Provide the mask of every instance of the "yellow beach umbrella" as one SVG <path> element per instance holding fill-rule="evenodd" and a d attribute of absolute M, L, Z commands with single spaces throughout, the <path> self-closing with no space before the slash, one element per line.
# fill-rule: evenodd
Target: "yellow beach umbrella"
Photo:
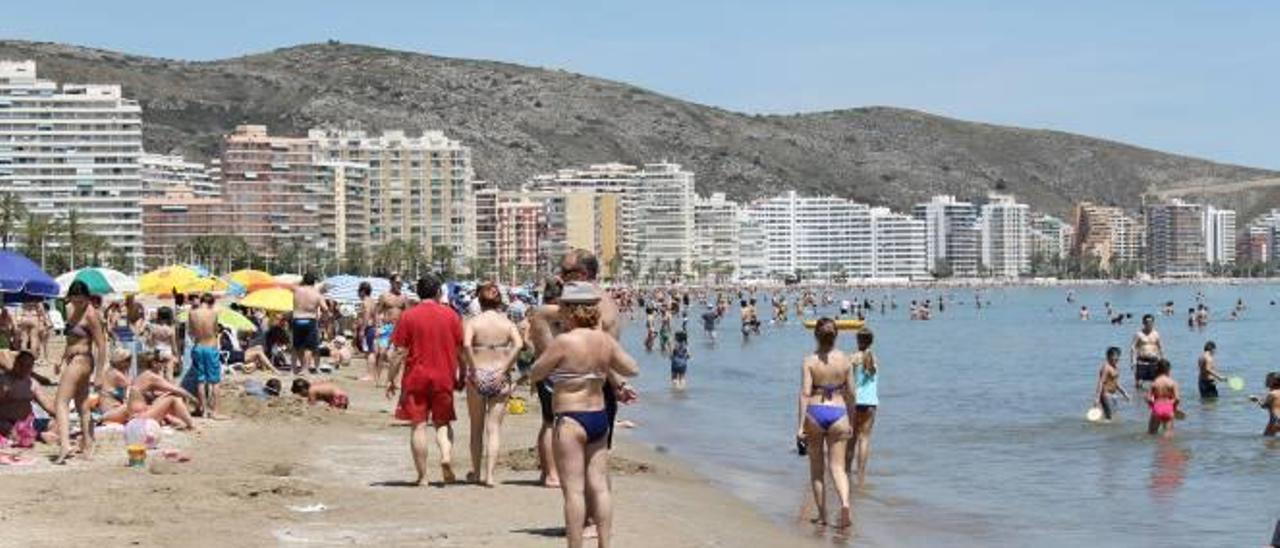
<path fill-rule="evenodd" d="M 199 278 L 199 274 L 193 269 L 180 265 L 174 265 L 146 273 L 138 279 L 139 293 L 161 296 L 168 295 L 175 291 L 182 291 L 183 286 Z"/>
<path fill-rule="evenodd" d="M 288 312 L 293 310 L 293 293 L 291 290 L 282 288 L 267 288 L 252 292 L 239 302 L 241 306 L 279 312 Z"/>
<path fill-rule="evenodd" d="M 242 286 L 246 288 L 256 285 L 266 285 L 274 282 L 274 278 L 269 273 L 258 270 L 245 269 L 232 272 L 224 276 L 224 279 Z"/>
<path fill-rule="evenodd" d="M 211 276 L 209 277 L 202 277 L 191 280 L 179 286 L 177 289 L 180 293 L 199 293 L 224 292 L 229 288 L 229 284 L 224 280 Z"/>
<path fill-rule="evenodd" d="M 218 310 L 217 320 L 219 324 L 232 329 L 238 332 L 253 332 L 257 330 L 257 326 L 248 318 L 237 312 L 225 307 L 220 307 Z M 188 311 L 183 311 L 177 318 L 179 322 L 187 322 L 189 315 Z"/>

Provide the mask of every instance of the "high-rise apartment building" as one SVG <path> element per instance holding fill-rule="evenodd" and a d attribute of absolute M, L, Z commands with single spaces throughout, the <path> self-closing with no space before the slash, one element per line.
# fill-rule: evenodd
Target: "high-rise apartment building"
<path fill-rule="evenodd" d="M 872 275 L 872 248 L 870 208 L 866 205 L 835 197 L 801 197 L 794 190 L 784 194 L 752 203 L 747 210 L 764 232 L 768 272 L 770 276 L 783 276 L 795 274 L 805 277 L 831 278 L 842 275 L 850 277 L 867 277 Z"/>
<path fill-rule="evenodd" d="M 1222 266 L 1234 265 L 1236 261 L 1236 214 L 1234 210 L 1222 209 L 1209 205 L 1203 208 L 1202 228 L 1206 254 L 1205 259 L 1207 264 Z"/>
<path fill-rule="evenodd" d="M 993 195 L 988 202 L 980 207 L 981 263 L 989 276 L 1004 278 L 1015 278 L 1030 271 L 1030 209 L 1028 205 L 1015 202 L 1012 196 L 1000 195 Z"/>
<path fill-rule="evenodd" d="M 738 240 L 736 263 L 736 270 L 739 279 L 748 280 L 762 280 L 768 278 L 769 270 L 767 247 L 767 237 L 759 221 L 744 209 L 740 209 L 738 216 Z"/>
<path fill-rule="evenodd" d="M 1074 238 L 1071 255 L 1078 258 L 1097 257 L 1102 272 L 1111 272 L 1114 267 L 1123 264 L 1135 264 L 1143 262 L 1146 243 L 1146 231 L 1142 221 L 1128 215 L 1121 208 L 1084 202 L 1077 205 L 1074 210 Z"/>
<path fill-rule="evenodd" d="M 185 189 L 200 197 L 218 197 L 221 193 L 219 181 L 213 179 L 211 170 L 203 163 L 190 161 L 179 155 L 143 154 L 139 161 L 144 197 L 162 197 L 171 189 Z"/>
<path fill-rule="evenodd" d="M 16 193 L 31 214 L 65 218 L 74 209 L 89 231 L 105 238 L 109 244 L 139 261 L 142 254 L 142 222 L 139 201 L 144 195 L 138 160 L 143 155 L 141 107 L 136 101 L 125 99 L 119 85 L 59 84 L 37 78 L 35 61 L 0 61 L 0 193 Z"/>
<path fill-rule="evenodd" d="M 513 284 L 528 279 L 538 273 L 541 248 L 540 238 L 544 227 L 545 203 L 533 199 L 513 197 L 509 200 L 499 200 L 496 206 L 496 216 L 495 231 L 496 238 L 495 253 L 495 270 L 501 279 Z"/>
<path fill-rule="evenodd" d="M 1030 220 L 1029 234 L 1030 238 L 1030 254 L 1033 259 L 1039 256 L 1039 260 L 1050 262 L 1065 258 L 1070 254 L 1073 231 L 1071 226 L 1062 220 L 1050 215 L 1038 213 L 1032 213 Z"/>
<path fill-rule="evenodd" d="M 190 258 L 181 256 L 182 245 L 191 243 L 195 238 L 216 235 L 235 235 L 235 227 L 230 223 L 227 205 L 222 198 L 197 195 L 193 189 L 181 186 L 174 186 L 158 196 L 149 196 L 139 201 L 143 230 L 143 249 L 144 259 L 142 269 L 152 269 L 179 262 L 188 262 Z"/>
<path fill-rule="evenodd" d="M 424 254 L 434 260 L 437 250 L 447 249 L 457 268 L 465 267 L 464 259 L 477 256 L 476 241 L 476 210 L 470 149 L 439 131 L 427 131 L 415 136 L 399 131 L 388 131 L 376 137 L 361 131 L 314 129 L 307 134 L 320 160 L 349 162 L 367 165 L 369 236 L 369 246 L 376 247 L 397 240 L 419 243 Z"/>
<path fill-rule="evenodd" d="M 337 161 L 318 161 L 316 165 L 315 173 L 317 189 L 320 195 L 320 234 L 323 241 L 332 243 L 333 257 L 349 262 L 361 262 L 368 259 L 372 230 L 368 206 L 370 194 L 366 164 Z"/>
<path fill-rule="evenodd" d="M 705 277 L 725 281 L 736 278 L 739 254 L 740 208 L 736 202 L 727 200 L 724 193 L 715 193 L 707 198 L 699 198 L 695 205 L 695 269 Z"/>
<path fill-rule="evenodd" d="M 1147 266 L 1149 274 L 1162 277 L 1190 277 L 1203 275 L 1205 271 L 1205 244 L 1202 224 L 1204 215 L 1202 206 L 1174 200 L 1169 203 L 1147 207 Z"/>
<path fill-rule="evenodd" d="M 870 210 L 872 256 L 871 267 L 871 278 L 911 278 L 928 276 L 925 222 L 907 215 L 892 212 L 887 208 L 876 207 Z"/>
<path fill-rule="evenodd" d="M 973 203 L 959 201 L 953 196 L 940 195 L 934 197 L 928 202 L 918 204 L 914 207 L 913 216 L 925 222 L 927 255 L 930 271 L 937 272 L 943 266 L 956 276 L 977 276 L 980 257 L 980 230 L 977 223 L 978 209 Z"/>
<path fill-rule="evenodd" d="M 316 174 L 319 169 L 315 160 L 316 146 L 312 140 L 300 137 L 269 136 L 266 125 L 241 125 L 225 138 L 221 162 L 224 196 L 228 213 L 224 223 L 227 232 L 242 237 L 255 253 L 274 258 L 287 245 L 295 246 L 301 256 L 314 256 L 318 253 L 336 256 L 334 243 L 322 236 L 320 208 L 328 204 L 323 186 Z"/>

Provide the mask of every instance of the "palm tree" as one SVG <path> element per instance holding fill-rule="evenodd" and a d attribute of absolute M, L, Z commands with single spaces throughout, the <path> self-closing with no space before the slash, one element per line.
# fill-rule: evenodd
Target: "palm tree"
<path fill-rule="evenodd" d="M 8 249 L 10 240 L 17 228 L 18 224 L 28 213 L 24 203 L 15 193 L 5 192 L 0 199 L 0 248 Z"/>
<path fill-rule="evenodd" d="M 24 249 L 23 253 L 29 257 L 39 257 L 42 268 L 45 268 L 46 260 L 46 247 L 49 242 L 57 239 L 65 230 L 62 221 L 47 215 L 28 214 L 26 220 L 23 236 Z"/>
<path fill-rule="evenodd" d="M 97 234 L 86 234 L 83 238 L 81 245 L 81 249 L 86 256 L 90 258 L 89 263 L 94 266 L 101 266 L 102 264 L 100 260 L 101 256 L 111 249 L 112 247 L 106 238 Z"/>

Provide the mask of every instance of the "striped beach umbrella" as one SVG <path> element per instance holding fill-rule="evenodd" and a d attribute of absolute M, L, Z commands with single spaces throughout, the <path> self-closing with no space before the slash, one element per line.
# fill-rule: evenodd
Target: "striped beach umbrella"
<path fill-rule="evenodd" d="M 101 295 L 137 293 L 139 289 L 138 282 L 131 277 L 121 272 L 112 269 L 99 267 L 89 267 L 61 274 L 56 280 L 61 288 L 61 294 L 65 295 L 70 285 L 75 281 L 81 281 L 85 283 L 92 294 Z"/>

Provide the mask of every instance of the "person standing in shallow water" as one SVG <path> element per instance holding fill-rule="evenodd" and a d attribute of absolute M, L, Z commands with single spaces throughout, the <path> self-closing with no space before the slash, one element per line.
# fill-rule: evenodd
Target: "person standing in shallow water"
<path fill-rule="evenodd" d="M 1142 327 L 1134 336 L 1131 347 L 1131 363 L 1134 367 L 1135 381 L 1135 389 L 1141 389 L 1143 381 L 1153 381 L 1156 377 L 1156 364 L 1165 357 L 1160 334 L 1154 329 L 1155 319 L 1152 314 L 1145 314 L 1142 319 Z"/>
<path fill-rule="evenodd" d="M 1115 401 L 1114 394 L 1118 392 L 1129 402 L 1130 396 L 1120 385 L 1118 364 L 1122 354 L 1121 349 L 1113 346 L 1107 349 L 1104 361 L 1099 369 L 1097 383 L 1095 391 L 1095 400 L 1102 411 L 1105 420 L 1112 420 L 1115 408 Z"/>
<path fill-rule="evenodd" d="M 802 365 L 802 383 L 798 400 L 798 423 L 797 437 L 808 453 L 810 468 L 810 482 L 818 513 L 816 523 L 827 524 L 826 500 L 826 477 L 829 472 L 841 505 L 839 528 L 847 528 L 851 523 L 851 515 L 846 455 L 852 430 L 850 418 L 855 411 L 856 398 L 850 383 L 852 363 L 844 353 L 835 349 L 837 330 L 834 320 L 825 317 L 815 323 L 814 334 L 817 346 L 814 354 L 806 357 Z"/>
<path fill-rule="evenodd" d="M 857 350 L 852 357 L 853 368 L 856 391 L 856 401 L 853 426 L 853 438 L 846 453 L 846 470 L 851 470 L 851 465 L 856 457 L 859 487 L 865 484 L 867 468 L 869 458 L 871 437 L 878 405 L 878 384 L 880 365 L 871 349 L 875 337 L 870 329 L 863 328 L 856 333 Z"/>
<path fill-rule="evenodd" d="M 1155 369 L 1156 377 L 1147 396 L 1147 401 L 1151 411 L 1148 433 L 1152 435 L 1159 434 L 1162 428 L 1165 436 L 1169 436 L 1173 433 L 1175 421 L 1180 403 L 1180 390 L 1178 384 L 1170 376 L 1171 365 L 1168 360 L 1160 359 L 1156 364 Z"/>
<path fill-rule="evenodd" d="M 1224 381 L 1227 379 L 1218 372 L 1215 359 L 1216 345 L 1213 341 L 1207 341 L 1204 346 L 1202 353 L 1198 361 L 1199 376 L 1198 381 L 1198 390 L 1202 399 L 1217 399 L 1219 396 L 1217 388 L 1216 381 Z"/>

